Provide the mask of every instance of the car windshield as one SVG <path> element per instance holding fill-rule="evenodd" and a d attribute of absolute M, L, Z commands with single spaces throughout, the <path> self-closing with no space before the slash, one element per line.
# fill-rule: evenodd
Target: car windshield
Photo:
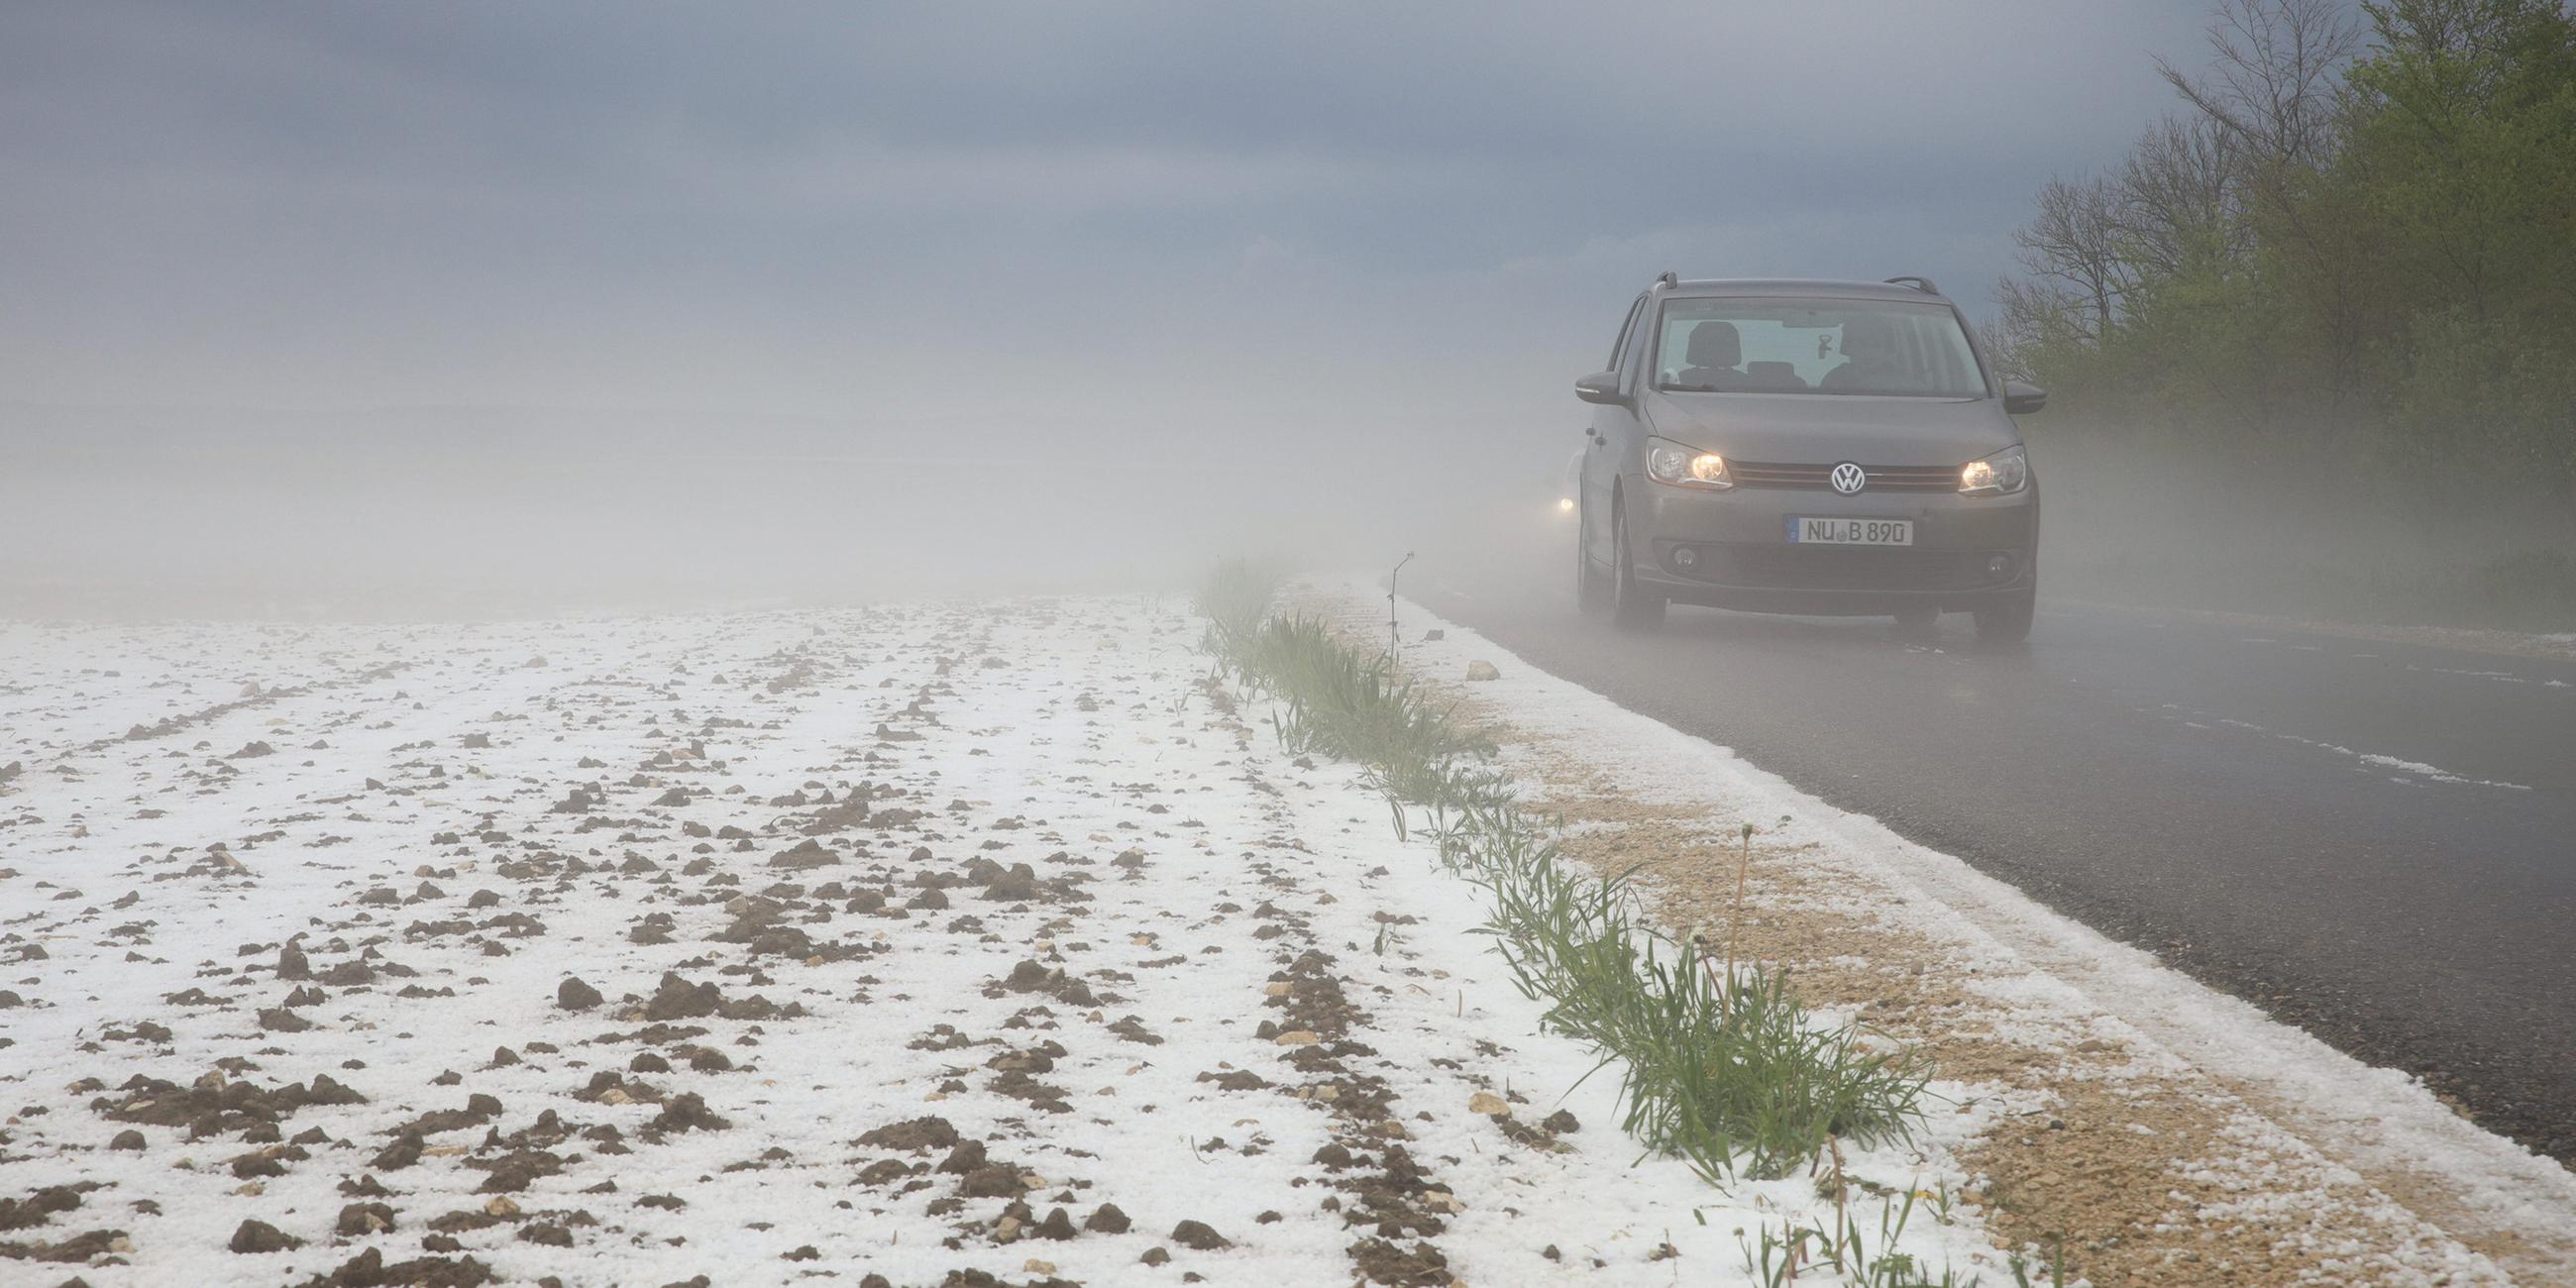
<path fill-rule="evenodd" d="M 1981 398 L 1989 391 L 1955 312 L 1942 304 L 1869 299 L 1719 298 L 1675 298 L 1663 304 L 1656 361 L 1658 388 L 1678 392 L 1834 394 Z"/>

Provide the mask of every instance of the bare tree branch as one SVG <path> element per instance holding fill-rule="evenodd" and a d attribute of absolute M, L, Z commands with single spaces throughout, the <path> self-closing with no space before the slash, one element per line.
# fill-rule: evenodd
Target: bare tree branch
<path fill-rule="evenodd" d="M 2195 77 L 2159 57 L 2158 71 L 2190 105 L 2229 132 L 2260 161 L 2267 164 L 2312 164 L 2323 159 L 2333 140 L 2334 91 L 2340 69 L 2359 49 L 2362 33 L 2343 0 L 2223 0 L 2207 35 L 2214 59 L 2210 73 Z"/>

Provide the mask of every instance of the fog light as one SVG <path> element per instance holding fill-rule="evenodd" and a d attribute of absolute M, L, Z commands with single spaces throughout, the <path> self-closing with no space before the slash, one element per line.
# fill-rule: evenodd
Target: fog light
<path fill-rule="evenodd" d="M 2009 576 L 2013 565 L 2012 556 L 2005 554 L 1995 554 L 1988 559 L 1986 567 L 1989 578 L 1999 580 Z"/>
<path fill-rule="evenodd" d="M 1685 546 L 1675 548 L 1672 556 L 1674 564 L 1680 569 L 1687 570 L 1694 569 L 1698 558 L 1695 548 Z"/>
<path fill-rule="evenodd" d="M 1558 503 L 1558 509 L 1560 513 L 1572 513 L 1576 507 L 1575 501 L 1570 498 L 1562 498 Z"/>

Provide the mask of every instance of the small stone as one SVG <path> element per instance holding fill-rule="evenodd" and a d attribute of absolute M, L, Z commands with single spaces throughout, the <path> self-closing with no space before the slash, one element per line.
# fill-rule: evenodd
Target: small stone
<path fill-rule="evenodd" d="M 1471 1096 L 1468 1106 L 1471 1113 L 1496 1117 L 1507 1117 L 1511 1115 L 1511 1108 L 1503 1098 L 1488 1091 L 1478 1091 Z"/>
<path fill-rule="evenodd" d="M 1465 678 L 1469 681 L 1490 681 L 1499 679 L 1499 669 L 1489 661 L 1477 660 L 1469 664 Z"/>
<path fill-rule="evenodd" d="M 586 1010 L 600 1005 L 605 1000 L 599 991 L 585 982 L 575 977 L 567 977 L 559 986 L 557 996 L 558 1008 L 575 1011 Z"/>
<path fill-rule="evenodd" d="M 1104 1203 L 1084 1220 L 1083 1229 L 1094 1233 L 1122 1234 L 1128 1232 L 1131 1227 L 1130 1218 L 1114 1204 Z"/>

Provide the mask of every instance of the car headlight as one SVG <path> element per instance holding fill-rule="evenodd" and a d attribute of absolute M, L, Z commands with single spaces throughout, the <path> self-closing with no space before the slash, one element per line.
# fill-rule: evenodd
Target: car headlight
<path fill-rule="evenodd" d="M 1733 487 L 1723 456 L 1659 438 L 1648 438 L 1645 460 L 1647 473 L 1656 482 L 1678 487 L 1721 490 Z"/>
<path fill-rule="evenodd" d="M 2029 471 L 2024 449 L 2017 445 L 1986 458 L 1968 463 L 1961 470 L 1960 493 L 1970 495 L 2000 495 L 2018 492 L 2027 485 Z"/>

